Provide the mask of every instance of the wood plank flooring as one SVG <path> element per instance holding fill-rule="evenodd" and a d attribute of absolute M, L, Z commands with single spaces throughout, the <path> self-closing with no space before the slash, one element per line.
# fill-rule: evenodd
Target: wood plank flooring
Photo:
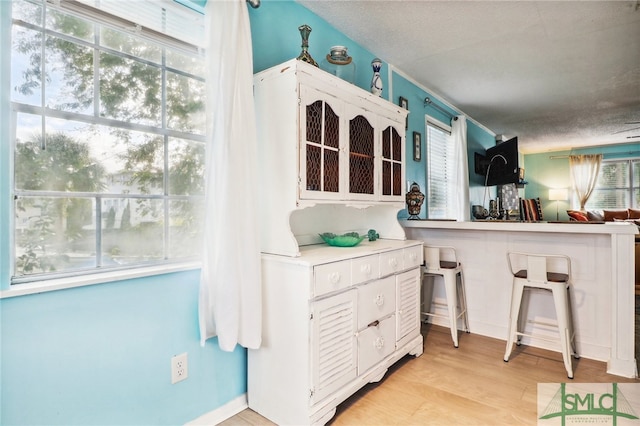
<path fill-rule="evenodd" d="M 389 370 L 381 382 L 367 385 L 339 406 L 336 415 L 328 424 L 337 426 L 342 425 L 535 425 L 537 418 L 537 383 L 569 382 L 560 353 L 524 346 L 516 347 L 507 364 L 503 360 L 505 341 L 477 335 L 461 333 L 459 349 L 453 347 L 448 328 L 423 324 L 424 354 L 417 358 L 410 356 L 403 358 Z M 588 359 L 574 359 L 574 382 L 599 383 L 640 383 L 639 379 L 630 379 L 606 374 L 606 364 Z M 221 423 L 225 426 L 272 425 L 271 421 L 248 409 Z"/>

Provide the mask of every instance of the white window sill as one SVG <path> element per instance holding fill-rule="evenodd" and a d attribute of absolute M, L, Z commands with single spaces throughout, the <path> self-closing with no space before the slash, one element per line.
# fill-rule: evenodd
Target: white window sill
<path fill-rule="evenodd" d="M 170 273 L 197 269 L 201 267 L 201 262 L 184 263 L 167 265 L 161 265 L 150 267 L 107 272 L 55 279 L 12 285 L 10 289 L 0 291 L 0 299 L 41 293 L 105 283 Z"/>

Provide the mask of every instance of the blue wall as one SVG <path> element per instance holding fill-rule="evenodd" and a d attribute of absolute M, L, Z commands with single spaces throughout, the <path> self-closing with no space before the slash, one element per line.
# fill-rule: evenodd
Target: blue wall
<path fill-rule="evenodd" d="M 32 295 L 3 299 L 1 304 L 2 338 L 2 409 L 0 423 L 4 425 L 75 425 L 108 424 L 165 425 L 182 424 L 218 407 L 246 392 L 246 350 L 238 349 L 233 353 L 221 352 L 213 340 L 201 348 L 198 333 L 197 306 L 199 270 Z M 174 385 L 170 384 L 170 357 L 184 352 L 188 352 L 189 374 L 187 379 Z"/>
<path fill-rule="evenodd" d="M 199 343 L 197 313 L 199 270 L 189 271 L 19 297 L 0 299 L 0 424 L 4 425 L 181 424 L 222 406 L 246 392 L 246 350 L 239 348 L 231 354 L 219 350 L 215 338 L 202 347 Z M 260 9 L 250 9 L 254 50 L 254 68 L 256 72 L 298 56 L 300 49 L 299 25 L 307 23 L 313 28 L 309 41 L 311 55 L 319 62 L 333 45 L 346 45 L 357 66 L 356 85 L 368 90 L 372 73 L 370 63 L 375 54 L 362 48 L 305 8 L 292 1 L 263 0 Z M 384 86 L 383 96 L 397 104 L 398 96 L 409 98 L 410 116 L 408 134 L 418 130 L 424 135 L 424 111 L 422 100 L 429 94 L 397 74 L 393 76 L 393 97 L 389 93 L 388 65 L 384 64 L 381 74 Z M 9 83 L 7 69 L 0 66 L 0 189 L 2 194 L 10 194 L 8 110 Z M 8 289 L 10 198 L 0 197 L 0 289 Z M 184 352 L 189 355 L 189 376 L 186 381 L 170 385 L 170 357 Z M 481 150 L 493 144 L 493 135 L 469 122 L 469 151 Z M 422 162 L 414 162 L 408 147 L 407 179 L 416 180 L 425 189 L 425 147 L 423 143 Z M 10 20 L 6 1 L 0 1 L 0 30 L 2 51 L 6 52 Z"/>

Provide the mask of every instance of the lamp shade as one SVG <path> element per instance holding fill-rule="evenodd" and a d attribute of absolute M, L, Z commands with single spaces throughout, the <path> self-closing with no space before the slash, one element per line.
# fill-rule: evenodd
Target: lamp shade
<path fill-rule="evenodd" d="M 558 189 L 549 189 L 549 200 L 554 201 L 559 201 L 568 200 L 568 189 L 566 188 L 562 188 Z"/>

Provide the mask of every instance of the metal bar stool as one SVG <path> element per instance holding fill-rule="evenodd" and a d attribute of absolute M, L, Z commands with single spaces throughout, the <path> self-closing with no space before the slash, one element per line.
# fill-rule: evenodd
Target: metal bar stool
<path fill-rule="evenodd" d="M 573 371 L 571 357 L 579 358 L 576 351 L 570 299 L 571 262 L 569 256 L 559 255 L 549 255 L 514 252 L 508 252 L 507 257 L 510 270 L 513 277 L 513 286 L 506 351 L 504 357 L 504 361 L 508 362 L 514 342 L 520 346 L 522 336 L 535 337 L 546 340 L 558 340 L 543 336 L 534 336 L 524 333 L 527 316 L 521 311 L 521 307 L 528 299 L 523 300 L 524 290 L 533 288 L 546 290 L 552 292 L 556 313 L 561 351 L 568 378 L 573 379 Z M 548 267 L 554 270 L 549 272 Z"/>
<path fill-rule="evenodd" d="M 423 275 L 423 293 L 421 315 L 426 316 L 445 318 L 449 321 L 451 334 L 454 345 L 458 349 L 458 330 L 457 325 L 458 319 L 463 318 L 463 331 L 470 332 L 468 320 L 465 290 L 461 264 L 457 260 L 456 252 L 453 247 L 443 246 L 432 246 L 424 245 L 424 252 L 425 264 L 422 269 Z M 432 287 L 428 298 L 424 298 L 424 277 L 428 276 L 432 277 L 441 276 L 443 279 L 448 311 L 448 315 L 432 313 L 430 311 L 432 296 Z"/>

